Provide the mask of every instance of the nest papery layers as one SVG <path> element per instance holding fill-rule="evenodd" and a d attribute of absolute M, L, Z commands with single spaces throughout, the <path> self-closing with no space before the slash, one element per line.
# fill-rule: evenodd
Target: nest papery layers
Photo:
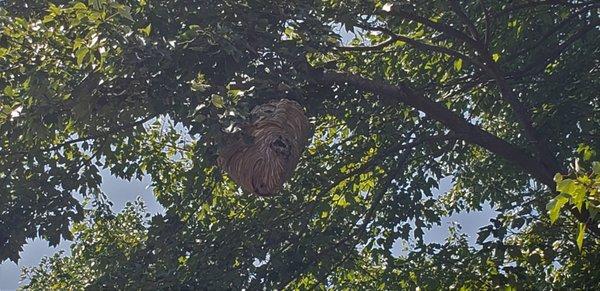
<path fill-rule="evenodd" d="M 309 131 L 309 122 L 301 107 L 297 102 L 285 99 L 277 100 L 255 107 L 251 112 L 251 119 L 249 123 L 242 126 L 242 134 L 222 146 L 219 151 L 218 164 L 229 176 L 235 182 L 246 191 L 262 196 L 271 196 L 277 193 L 291 176 L 298 163 L 301 154 L 307 143 Z"/>

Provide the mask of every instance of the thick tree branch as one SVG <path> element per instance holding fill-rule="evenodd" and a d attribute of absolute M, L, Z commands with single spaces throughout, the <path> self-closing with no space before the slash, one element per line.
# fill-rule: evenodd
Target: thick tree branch
<path fill-rule="evenodd" d="M 474 24 L 463 11 L 457 0 L 451 0 L 450 4 L 454 12 L 458 15 L 461 20 L 469 29 L 478 44 L 474 47 L 487 59 L 485 69 L 497 83 L 500 88 L 503 99 L 507 101 L 515 113 L 520 123 L 524 128 L 526 136 L 531 140 L 542 157 L 547 157 L 550 153 L 545 146 L 540 140 L 534 129 L 528 110 L 518 99 L 515 93 L 509 86 L 499 68 L 492 59 L 490 54 L 484 43 L 482 43 Z"/>
<path fill-rule="evenodd" d="M 513 109 L 520 123 L 524 128 L 526 136 L 533 143 L 541 161 L 545 161 L 546 172 L 555 173 L 559 171 L 558 163 L 554 159 L 554 157 L 540 138 L 534 128 L 528 110 L 518 99 L 515 93 L 510 87 L 495 62 L 491 61 L 491 56 L 481 39 L 476 29 L 474 24 L 463 11 L 458 2 L 452 0 L 450 3 L 451 7 L 465 25 L 467 26 L 474 38 L 469 37 L 463 33 L 453 28 L 430 20 L 423 17 L 405 12 L 393 6 L 390 12 L 405 18 L 416 21 L 442 32 L 446 33 L 464 41 L 468 45 L 485 57 L 484 63 L 482 64 L 476 60 L 473 60 L 464 56 L 464 58 L 471 61 L 490 74 L 490 77 L 494 78 L 500 87 L 503 99 L 505 99 Z"/>
<path fill-rule="evenodd" d="M 393 104 L 400 102 L 419 110 L 423 112 L 431 118 L 443 124 L 455 133 L 461 136 L 463 140 L 476 144 L 486 149 L 519 166 L 544 184 L 553 189 L 555 185 L 553 178 L 554 173 L 548 171 L 543 165 L 519 148 L 499 138 L 468 122 L 455 113 L 438 103 L 429 99 L 422 95 L 414 91 L 407 86 L 402 84 L 396 86 L 383 82 L 371 80 L 358 75 L 347 73 L 332 71 L 316 72 L 319 76 L 322 83 L 329 85 L 333 83 L 345 83 L 362 90 L 378 94 L 384 103 Z"/>
<path fill-rule="evenodd" d="M 473 47 L 483 57 L 485 66 L 484 69 L 496 82 L 500 90 L 502 98 L 508 103 L 514 112 L 519 122 L 523 128 L 528 139 L 533 145 L 537 153 L 537 157 L 546 167 L 549 171 L 555 173 L 560 171 L 558 163 L 546 144 L 540 137 L 534 128 L 529 109 L 522 103 L 506 80 L 505 76 L 496 62 L 492 60 L 491 54 L 485 44 L 481 40 L 476 29 L 474 24 L 463 11 L 459 4 L 456 0 L 451 0 L 450 2 L 453 10 L 459 17 L 462 22 L 471 30 L 475 40 Z"/>
<path fill-rule="evenodd" d="M 391 102 L 390 95 L 402 102 L 424 112 L 431 117 L 442 123 L 455 132 L 465 136 L 464 140 L 479 145 L 496 154 L 518 165 L 541 182 L 554 190 L 555 184 L 552 178 L 555 173 L 562 172 L 560 165 L 544 140 L 539 136 L 534 127 L 529 110 L 521 101 L 506 80 L 515 76 L 506 76 L 492 59 L 486 44 L 490 39 L 482 40 L 471 21 L 456 2 L 452 1 L 451 5 L 461 20 L 469 29 L 473 38 L 454 28 L 441 23 L 434 22 L 424 17 L 402 10 L 396 5 L 392 6 L 389 12 L 394 15 L 410 20 L 418 22 L 433 29 L 453 37 L 467 45 L 480 55 L 474 62 L 496 82 L 503 98 L 512 108 L 528 139 L 533 145 L 537 158 L 531 156 L 522 150 L 468 122 L 456 114 L 437 103 L 423 96 L 412 91 L 405 85 L 394 86 L 367 79 L 360 76 L 336 72 L 323 72 L 323 79 L 334 83 L 343 82 L 380 95 L 384 102 Z M 565 49 L 599 24 L 597 20 L 576 32 L 557 48 L 548 54 L 543 55 L 537 60 L 520 71 L 521 74 L 527 74 L 531 70 L 545 67 L 544 65 L 555 60 Z M 460 53 L 453 51 L 441 51 L 437 48 L 425 47 L 424 44 L 408 38 L 404 39 L 390 31 L 381 30 L 392 37 L 410 44 L 416 48 L 424 50 L 441 52 L 457 57 Z M 600 233 L 597 226 L 589 220 L 589 213 L 571 210 L 572 214 L 580 221 L 588 224 L 588 228 L 591 232 Z M 582 10 L 590 8 L 584 5 Z M 472 60 L 464 56 L 460 56 L 468 60 Z M 552 1 L 559 5 L 559 1 Z"/>
<path fill-rule="evenodd" d="M 491 58 L 490 52 L 484 48 L 479 52 L 487 58 L 486 64 L 488 69 L 486 70 L 496 82 L 500 90 L 502 98 L 509 103 L 524 130 L 527 137 L 533 145 L 537 153 L 538 158 L 544 165 L 548 171 L 555 173 L 562 172 L 561 166 L 556 159 L 555 155 L 551 152 L 546 142 L 537 132 L 534 127 L 529 110 L 518 98 L 518 97 L 507 81 L 507 77 L 502 73 L 500 68 Z M 546 58 L 544 62 L 557 58 L 560 54 L 565 49 L 576 40 L 580 38 L 599 23 L 584 27 L 573 35 Z M 527 66 L 523 71 L 528 71 Z"/>
<path fill-rule="evenodd" d="M 430 100 L 424 96 L 415 92 L 405 85 L 401 84 L 397 86 L 382 82 L 368 79 L 354 74 L 332 71 L 317 71 L 312 71 L 318 75 L 321 82 L 329 85 L 343 83 L 378 95 L 384 103 L 393 104 L 400 102 L 419 110 L 423 112 L 431 118 L 440 122 L 457 134 L 457 137 L 468 142 L 478 145 L 516 165 L 545 185 L 553 191 L 557 188 L 553 178 L 555 173 L 550 170 L 544 165 L 521 149 L 474 125 L 469 123 L 458 115 L 437 102 Z M 600 229 L 590 220 L 588 211 L 579 212 L 575 209 L 570 209 L 571 213 L 581 222 L 586 223 L 590 232 L 600 235 Z"/>
<path fill-rule="evenodd" d="M 503 99 L 507 101 L 515 113 L 519 122 L 523 127 L 526 135 L 532 143 L 538 154 L 539 161 L 543 161 L 546 172 L 555 173 L 560 171 L 559 165 L 545 143 L 539 136 L 535 130 L 531 119 L 531 115 L 525 105 L 520 102 L 497 65 L 491 59 L 491 55 L 486 47 L 485 42 L 482 42 L 474 24 L 463 11 L 458 2 L 452 0 L 450 3 L 451 7 L 461 20 L 468 28 L 473 36 L 472 38 L 462 32 L 442 23 L 432 21 L 424 17 L 403 10 L 397 5 L 393 5 L 390 10 L 392 14 L 407 19 L 421 23 L 440 32 L 442 32 L 461 40 L 481 55 L 483 56 L 482 64 L 477 60 L 470 59 L 464 56 L 464 58 L 476 64 L 490 75 L 497 83 L 500 89 Z M 564 48 L 573 41 L 568 40 L 560 47 L 564 47 L 557 53 L 555 52 L 550 55 L 551 59 L 557 57 Z M 587 31 L 583 32 L 581 31 L 572 36 L 578 38 Z M 461 53 L 451 52 L 454 57 Z M 530 71 L 526 66 L 525 71 Z M 559 2 L 564 3 L 564 1 Z"/>
<path fill-rule="evenodd" d="M 499 67 L 492 61 L 490 56 L 489 67 L 489 71 L 492 78 L 496 81 L 502 97 L 510 106 L 514 112 L 519 122 L 523 128 L 528 139 L 533 145 L 538 155 L 538 159 L 544 164 L 548 171 L 554 174 L 561 171 L 558 163 L 546 144 L 546 143 L 538 134 L 534 127 L 529 110 L 518 98 L 516 94 L 508 83 L 503 73 L 501 72 Z"/>

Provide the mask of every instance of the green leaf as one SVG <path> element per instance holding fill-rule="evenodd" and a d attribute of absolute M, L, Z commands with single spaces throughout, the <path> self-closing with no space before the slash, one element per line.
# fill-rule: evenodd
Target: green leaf
<path fill-rule="evenodd" d="M 16 95 L 14 89 L 9 85 L 7 86 L 3 89 L 3 93 L 7 96 L 10 97 L 14 97 Z"/>
<path fill-rule="evenodd" d="M 51 15 L 60 16 L 62 13 L 62 9 L 54 4 L 50 2 L 48 10 Z"/>
<path fill-rule="evenodd" d="M 600 175 L 600 162 L 596 161 L 592 163 L 592 169 L 594 173 L 594 174 L 599 175 Z"/>
<path fill-rule="evenodd" d="M 79 2 L 75 4 L 74 3 L 73 8 L 76 10 L 87 10 L 87 6 L 83 3 Z"/>
<path fill-rule="evenodd" d="M 425 30 L 424 32 L 424 29 L 421 29 L 419 30 L 415 33 L 413 34 L 413 38 L 421 38 L 424 34 Z"/>
<path fill-rule="evenodd" d="M 564 180 L 557 182 L 556 190 L 559 192 L 567 194 L 571 194 L 574 190 L 576 186 L 576 181 L 572 179 L 564 179 Z"/>
<path fill-rule="evenodd" d="M 346 197 L 342 197 L 342 198 L 338 200 L 337 205 L 343 208 L 347 207 L 349 204 L 345 198 Z"/>
<path fill-rule="evenodd" d="M 586 228 L 586 224 L 584 223 L 579 223 L 577 239 L 576 241 L 579 251 L 581 252 L 583 244 L 584 236 Z"/>
<path fill-rule="evenodd" d="M 205 92 L 210 86 L 211 85 L 207 84 L 205 77 L 202 73 L 198 73 L 196 78 L 192 81 L 191 82 L 191 87 L 192 91 L 194 91 Z"/>
<path fill-rule="evenodd" d="M 554 181 L 557 182 L 559 182 L 563 180 L 563 175 L 560 173 L 556 173 L 554 177 Z"/>
<path fill-rule="evenodd" d="M 569 198 L 563 194 L 559 194 L 546 205 L 546 208 L 549 212 L 551 223 L 554 223 L 557 219 L 559 215 L 561 209 L 569 200 Z"/>
<path fill-rule="evenodd" d="M 584 161 L 587 161 L 591 159 L 596 154 L 593 148 L 588 145 L 582 143 L 578 145 L 577 152 L 583 156 Z"/>
<path fill-rule="evenodd" d="M 585 152 L 584 150 L 583 157 L 585 161 L 587 161 L 591 159 L 593 155 L 594 152 L 591 150 L 586 150 Z"/>
<path fill-rule="evenodd" d="M 211 103 L 217 108 L 223 108 L 224 106 L 224 101 L 222 96 L 216 94 L 212 94 L 211 99 Z"/>
<path fill-rule="evenodd" d="M 499 53 L 494 53 L 492 56 L 492 58 L 494 62 L 498 62 L 501 56 Z"/>
<path fill-rule="evenodd" d="M 454 69 L 458 72 L 460 72 L 461 71 L 463 62 L 462 59 L 459 58 L 454 61 Z"/>
<path fill-rule="evenodd" d="M 144 35 L 148 37 L 149 35 L 150 37 L 151 29 L 151 23 L 149 24 L 145 27 L 139 30 L 144 34 Z"/>
<path fill-rule="evenodd" d="M 83 44 L 83 39 L 79 38 L 76 38 L 73 42 L 73 50 L 76 50 L 80 48 Z"/>
<path fill-rule="evenodd" d="M 586 188 L 582 185 L 580 184 L 576 184 L 571 194 L 572 198 L 571 199 L 573 204 L 580 210 L 582 209 L 584 200 L 585 200 L 587 191 L 586 192 Z"/>
<path fill-rule="evenodd" d="M 45 16 L 44 17 L 42 21 L 45 24 L 47 24 L 53 21 L 54 21 L 55 15 L 51 14 Z"/>
<path fill-rule="evenodd" d="M 131 21 L 134 21 L 131 13 L 131 7 L 124 5 L 120 5 L 118 9 L 119 11 L 119 15 L 123 16 L 122 17 L 127 19 Z"/>
<path fill-rule="evenodd" d="M 86 47 L 80 47 L 76 52 L 75 54 L 76 56 L 77 65 L 81 66 L 85 57 L 89 52 L 89 49 Z"/>

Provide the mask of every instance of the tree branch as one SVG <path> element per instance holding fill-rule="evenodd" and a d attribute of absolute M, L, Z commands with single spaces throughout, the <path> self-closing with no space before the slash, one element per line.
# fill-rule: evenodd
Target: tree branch
<path fill-rule="evenodd" d="M 435 30 L 446 34 L 453 37 L 458 40 L 462 40 L 463 42 L 472 46 L 479 45 L 476 41 L 467 35 L 460 31 L 452 27 L 445 24 L 439 22 L 435 22 L 427 18 L 408 11 L 402 10 L 399 5 L 393 5 L 390 10 L 389 13 L 396 16 L 413 21 L 420 23 Z"/>
<path fill-rule="evenodd" d="M 534 177 L 551 188 L 555 188 L 555 184 L 553 178 L 554 173 L 548 171 L 543 165 L 519 148 L 511 144 L 468 122 L 452 111 L 440 104 L 429 99 L 422 95 L 415 92 L 407 86 L 403 84 L 396 86 L 382 82 L 368 79 L 358 75 L 347 73 L 332 71 L 314 71 L 319 76 L 318 80 L 325 84 L 330 85 L 334 83 L 345 83 L 362 90 L 378 94 L 381 99 L 384 103 L 392 105 L 400 102 L 419 110 L 423 112 L 431 118 L 443 124 L 455 133 L 459 135 L 462 139 L 480 146 L 519 166 Z"/>
<path fill-rule="evenodd" d="M 525 133 L 534 144 L 540 154 L 541 158 L 551 155 L 550 154 L 546 147 L 540 140 L 534 129 L 528 109 L 519 101 L 513 90 L 509 86 L 499 68 L 492 59 L 490 54 L 484 43 L 478 43 L 475 47 L 487 60 L 484 70 L 490 73 L 491 77 L 495 79 L 500 88 L 502 97 L 507 101 L 517 116 L 517 118 L 523 127 L 524 127 Z M 456 0 L 451 0 L 450 3 L 452 8 L 464 24 L 470 29 L 473 36 L 477 42 L 482 42 L 473 23 L 463 11 L 459 4 Z"/>
<path fill-rule="evenodd" d="M 361 28 L 374 31 L 378 31 L 386 34 L 390 36 L 390 40 L 397 41 L 401 41 L 406 43 L 420 50 L 428 52 L 436 52 L 463 59 L 465 61 L 473 64 L 480 68 L 484 68 L 482 63 L 462 53 L 451 49 L 446 47 L 438 46 L 425 43 L 416 40 L 405 36 L 396 34 L 388 28 L 380 27 L 375 27 L 361 26 Z"/>
<path fill-rule="evenodd" d="M 589 232 L 593 233 L 596 237 L 600 237 L 600 231 L 599 227 L 598 222 L 594 222 L 590 217 L 590 215 L 588 211 L 584 209 L 582 210 L 584 211 L 579 211 L 575 205 L 572 205 L 569 209 L 569 210 L 572 214 L 578 221 L 586 224 L 586 227 Z"/>
<path fill-rule="evenodd" d="M 500 90 L 501 95 L 504 100 L 509 103 L 519 122 L 523 128 L 526 136 L 533 145 L 538 155 L 538 159 L 544 164 L 548 171 L 554 174 L 561 171 L 560 167 L 556 159 L 547 146 L 545 141 L 541 139 L 541 138 L 533 126 L 533 122 L 529 110 L 518 98 L 516 94 L 508 83 L 504 75 L 500 70 L 496 63 L 491 61 L 491 57 L 488 63 L 490 75 L 496 82 Z"/>
<path fill-rule="evenodd" d="M 545 54 L 541 54 L 532 62 L 528 65 L 521 69 L 511 74 L 510 78 L 520 78 L 527 75 L 531 73 L 535 73 L 539 70 L 545 68 L 547 64 L 552 62 L 558 58 L 562 53 L 564 51 L 575 42 L 583 37 L 587 33 L 595 28 L 600 24 L 600 19 L 592 22 L 588 25 L 583 27 L 572 35 L 560 45 L 550 52 Z"/>
<path fill-rule="evenodd" d="M 362 90 L 378 94 L 383 102 L 391 105 L 400 102 L 419 110 L 435 120 L 441 123 L 457 134 L 463 140 L 480 146 L 493 153 L 518 166 L 542 183 L 549 187 L 553 191 L 557 188 L 553 178 L 555 172 L 550 171 L 546 166 L 519 148 L 466 121 L 458 115 L 437 102 L 428 99 L 424 96 L 415 92 L 405 85 L 401 84 L 397 86 L 382 82 L 371 80 L 354 74 L 332 71 L 321 71 L 313 70 L 315 74 L 319 75 L 321 82 L 328 85 L 335 83 L 344 83 Z M 590 231 L 600 235 L 600 229 L 590 221 L 588 211 L 579 212 L 575 209 L 570 209 L 571 213 L 581 222 L 586 223 Z"/>
<path fill-rule="evenodd" d="M 375 45 L 369 46 L 340 46 L 336 47 L 337 50 L 344 51 L 358 51 L 362 52 L 365 51 L 369 51 L 380 50 L 392 44 L 397 40 L 392 37 L 387 40 Z"/>
<path fill-rule="evenodd" d="M 474 39 L 468 36 L 462 32 L 442 23 L 432 21 L 424 17 L 400 9 L 399 5 L 393 5 L 390 9 L 390 13 L 397 15 L 403 18 L 415 21 L 461 40 L 477 52 L 482 55 L 482 64 L 477 60 L 470 59 L 463 55 L 464 58 L 471 61 L 476 64 L 490 75 L 495 80 L 499 87 L 504 100 L 508 102 L 524 129 L 525 134 L 532 143 L 538 154 L 538 158 L 546 169 L 544 172 L 549 172 L 551 177 L 555 172 L 560 172 L 560 167 L 554 156 L 549 150 L 547 146 L 534 129 L 529 110 L 518 99 L 515 93 L 508 84 L 504 75 L 500 70 L 496 63 L 491 59 L 491 55 L 485 45 L 481 41 L 477 31 L 474 25 L 455 0 L 451 0 L 450 4 L 457 15 L 467 26 L 473 35 Z M 452 51 L 450 53 L 455 56 L 460 53 Z M 577 33 L 574 35 L 579 35 L 582 33 Z"/>
<path fill-rule="evenodd" d="M 484 13 L 485 21 L 485 30 L 483 42 L 487 45 L 490 39 L 491 31 L 492 27 L 492 17 L 489 11 L 489 10 L 483 2 L 483 0 L 479 0 L 480 5 Z"/>
<path fill-rule="evenodd" d="M 536 7 L 541 6 L 553 6 L 555 5 L 571 7 L 579 7 L 587 5 L 593 2 L 576 3 L 572 3 L 566 0 L 547 0 L 545 1 L 533 1 L 525 3 L 517 4 L 510 6 L 505 9 L 494 14 L 494 17 L 505 15 L 515 11 L 523 9 Z"/>
<path fill-rule="evenodd" d="M 116 133 L 124 129 L 132 128 L 136 126 L 140 125 L 148 121 L 155 116 L 150 116 L 135 122 L 128 124 L 119 126 L 109 130 L 105 132 L 102 132 L 83 137 L 78 138 L 66 141 L 62 143 L 46 148 L 38 149 L 34 149 L 26 151 L 18 151 L 11 154 L 26 155 L 32 153 L 40 153 L 54 151 L 58 150 L 66 146 L 80 142 L 89 140 L 108 136 L 108 135 Z"/>
<path fill-rule="evenodd" d="M 538 158 L 551 173 L 563 172 L 562 168 L 556 159 L 555 155 L 551 152 L 545 140 L 542 139 L 534 128 L 529 110 L 518 98 L 516 94 L 508 83 L 506 77 L 501 71 L 498 65 L 491 59 L 491 55 L 487 49 L 482 49 L 480 53 L 488 58 L 486 62 L 488 70 L 486 70 L 496 82 L 500 90 L 502 98 L 507 101 L 514 112 L 521 125 L 524 129 L 526 135 L 536 150 Z M 592 24 L 579 31 L 572 36 L 556 50 L 551 53 L 550 57 L 544 58 L 544 63 L 558 57 L 562 51 L 566 49 L 571 44 L 598 24 Z M 529 71 L 528 66 L 523 71 Z"/>
<path fill-rule="evenodd" d="M 481 54 L 485 65 L 484 69 L 496 82 L 500 90 L 502 98 L 508 103 L 514 112 L 519 122 L 523 128 L 528 139 L 533 145 L 538 155 L 538 159 L 546 166 L 547 170 L 553 173 L 560 172 L 560 168 L 555 158 L 544 141 L 540 137 L 534 128 L 529 109 L 520 101 L 515 93 L 506 80 L 505 76 L 496 62 L 492 60 L 491 54 L 485 44 L 481 41 L 473 23 L 463 11 L 459 4 L 456 0 L 450 0 L 452 8 L 464 24 L 471 29 L 475 39 L 473 48 Z"/>
<path fill-rule="evenodd" d="M 514 60 L 520 56 L 535 49 L 540 47 L 550 38 L 556 33 L 567 26 L 571 21 L 582 15 L 586 13 L 592 9 L 600 6 L 600 4 L 596 5 L 592 5 L 585 7 L 578 11 L 574 13 L 566 19 L 550 29 L 543 35 L 532 45 L 522 48 L 513 54 L 503 58 L 505 62 L 509 62 Z"/>
<path fill-rule="evenodd" d="M 481 41 L 481 38 L 474 24 L 473 24 L 460 6 L 459 2 L 456 0 L 450 0 L 449 2 L 452 9 L 466 26 L 470 33 L 473 38 L 477 41 Z"/>

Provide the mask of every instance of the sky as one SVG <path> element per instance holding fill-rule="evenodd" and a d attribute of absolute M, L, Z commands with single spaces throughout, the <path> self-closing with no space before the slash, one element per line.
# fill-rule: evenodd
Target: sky
<path fill-rule="evenodd" d="M 103 182 L 101 186 L 103 190 L 114 204 L 112 209 L 116 212 L 120 212 L 128 201 L 134 201 L 138 196 L 142 197 L 148 212 L 154 214 L 163 212 L 163 208 L 155 199 L 149 186 L 151 182 L 149 178 L 145 178 L 141 181 L 137 180 L 128 181 L 111 176 L 108 171 L 102 171 Z M 12 262 L 8 260 L 0 264 L 0 291 L 15 290 L 19 283 L 19 276 L 20 268 L 25 266 L 29 267 L 38 265 L 42 257 L 52 255 L 60 250 L 65 250 L 68 255 L 71 242 L 63 241 L 56 247 L 49 247 L 46 241 L 39 239 L 34 240 L 29 240 L 21 254 L 21 258 L 18 266 Z"/>
<path fill-rule="evenodd" d="M 141 181 L 137 180 L 127 181 L 111 176 L 109 172 L 103 170 L 102 175 L 103 179 L 102 188 L 109 198 L 114 204 L 112 209 L 116 212 L 120 212 L 128 201 L 134 201 L 139 195 L 144 201 L 148 212 L 154 214 L 163 213 L 164 209 L 156 200 L 149 186 L 151 182 L 149 178 L 145 178 Z M 60 250 L 64 250 L 68 255 L 69 251 L 70 242 L 64 241 L 60 243 L 57 247 L 49 247 L 47 242 L 40 239 L 29 240 L 21 254 L 21 259 L 17 265 L 10 261 L 6 261 L 0 264 L 0 291 L 15 290 L 19 285 L 19 273 L 21 268 L 26 266 L 29 267 L 38 265 L 42 257 L 51 255 Z M 433 228 L 425 233 L 425 242 L 441 242 L 447 237 L 449 224 L 453 222 L 458 222 L 462 227 L 462 231 L 468 235 L 471 243 L 475 242 L 476 234 L 479 227 L 486 224 L 491 217 L 495 216 L 495 212 L 488 207 L 483 210 L 484 211 L 455 214 L 442 220 L 442 224 Z M 440 184 L 440 188 L 434 194 L 438 195 L 445 192 L 449 189 L 451 184 L 450 179 L 443 179 Z M 394 245 L 394 254 L 401 254 L 402 245 L 398 243 Z"/>

